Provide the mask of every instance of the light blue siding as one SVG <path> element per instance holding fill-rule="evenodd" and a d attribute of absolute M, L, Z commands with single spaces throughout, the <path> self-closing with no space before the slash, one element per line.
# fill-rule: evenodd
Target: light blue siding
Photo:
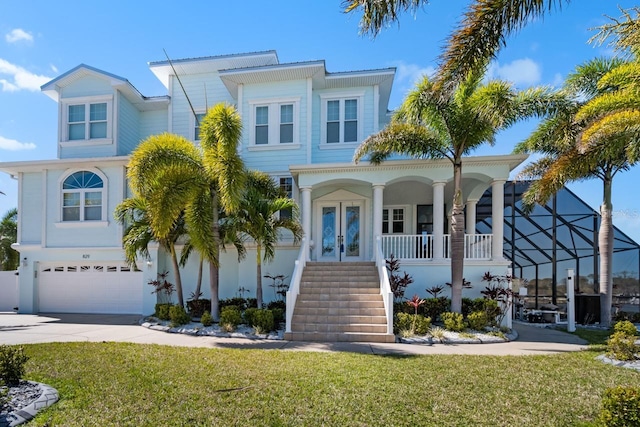
<path fill-rule="evenodd" d="M 245 85 L 243 92 L 243 105 L 239 108 L 243 119 L 242 155 L 248 168 L 261 170 L 267 172 L 274 172 L 288 170 L 288 165 L 307 163 L 307 119 L 308 115 L 307 100 L 307 80 L 296 80 L 294 81 L 265 83 L 263 84 Z M 298 134 L 293 139 L 298 142 L 293 149 L 285 148 L 286 144 L 274 144 L 273 149 L 268 146 L 261 146 L 259 150 L 251 150 L 250 147 L 256 147 L 250 139 L 251 128 L 255 123 L 251 123 L 252 111 L 252 102 L 267 102 L 276 101 L 280 99 L 298 99 L 299 114 L 293 120 L 298 120 L 297 127 Z"/>
<path fill-rule="evenodd" d="M 103 191 L 107 191 L 107 199 L 106 216 L 107 226 L 86 227 L 81 225 L 77 227 L 56 227 L 56 223 L 61 223 L 61 187 L 60 180 L 62 176 L 67 174 L 68 170 L 49 171 L 47 185 L 47 247 L 116 247 L 121 246 L 121 233 L 120 228 L 113 218 L 113 213 L 117 204 L 122 200 L 124 181 L 124 168 L 115 166 L 103 167 L 95 166 L 108 178 Z M 82 168 L 74 168 L 73 171 L 82 170 Z"/>
<path fill-rule="evenodd" d="M 374 128 L 374 98 L 373 87 L 355 87 L 357 88 L 323 90 L 319 91 L 314 91 L 312 103 L 313 107 L 312 130 L 312 164 L 320 163 L 351 162 L 356 148 L 359 142 L 361 142 L 368 136 L 378 130 Z M 339 96 L 343 94 L 358 93 L 364 92 L 363 103 L 359 108 L 363 108 L 361 117 L 363 121 L 362 126 L 362 133 L 359 137 L 358 143 L 354 144 L 348 144 L 341 148 L 321 149 L 324 143 L 321 139 L 322 132 L 321 128 L 325 125 L 322 121 L 322 103 L 321 96 L 330 96 L 334 95 Z M 335 144 L 335 147 L 340 147 L 340 144 Z"/>
<path fill-rule="evenodd" d="M 31 173 L 24 173 L 22 177 L 22 183 L 21 192 L 22 198 L 20 211 L 21 237 L 20 244 L 37 244 L 41 243 L 43 206 L 43 190 L 42 192 L 43 180 L 42 173 L 37 172 Z"/>
<path fill-rule="evenodd" d="M 116 154 L 115 144 L 105 144 L 93 145 L 90 143 L 83 145 L 80 143 L 73 146 L 61 147 L 59 156 L 61 159 L 70 158 L 86 158 L 109 157 L 115 156 Z"/>
<path fill-rule="evenodd" d="M 139 139 L 139 131 L 140 115 L 138 109 L 131 104 L 122 94 L 118 93 L 117 99 L 118 111 L 116 151 L 118 155 L 127 155 L 137 146 Z"/>
<path fill-rule="evenodd" d="M 235 104 L 235 100 L 231 96 L 221 81 L 217 72 L 213 73 L 184 76 L 180 76 L 187 95 L 197 113 L 204 113 L 206 109 L 220 102 L 226 102 L 230 104 Z M 192 139 L 194 118 L 186 97 L 182 90 L 178 81 L 173 78 L 172 109 L 172 127 L 171 132 Z"/>
<path fill-rule="evenodd" d="M 93 76 L 86 76 L 77 80 L 61 89 L 60 97 L 63 98 L 84 97 L 102 95 L 110 95 L 114 93 L 114 90 L 110 83 L 106 79 Z"/>
<path fill-rule="evenodd" d="M 139 116 L 140 120 L 139 135 L 139 140 L 141 141 L 152 135 L 160 134 L 168 131 L 168 122 L 167 124 L 168 113 L 166 109 L 164 110 L 140 112 Z"/>

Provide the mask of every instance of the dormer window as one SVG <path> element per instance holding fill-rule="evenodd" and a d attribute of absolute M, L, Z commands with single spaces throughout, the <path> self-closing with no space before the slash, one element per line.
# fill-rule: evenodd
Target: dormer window
<path fill-rule="evenodd" d="M 65 100 L 63 108 L 64 116 L 64 133 L 62 136 L 62 141 L 74 142 L 87 141 L 102 143 L 111 139 L 111 97 L 98 97 L 87 99 L 71 99 Z"/>

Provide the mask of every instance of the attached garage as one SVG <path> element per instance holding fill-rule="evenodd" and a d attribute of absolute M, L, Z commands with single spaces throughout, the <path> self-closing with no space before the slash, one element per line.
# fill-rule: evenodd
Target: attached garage
<path fill-rule="evenodd" d="M 38 279 L 39 311 L 55 313 L 93 313 L 116 314 L 143 314 L 143 277 L 142 272 L 136 272 L 120 262 L 104 263 L 77 264 L 49 263 L 40 265 Z"/>

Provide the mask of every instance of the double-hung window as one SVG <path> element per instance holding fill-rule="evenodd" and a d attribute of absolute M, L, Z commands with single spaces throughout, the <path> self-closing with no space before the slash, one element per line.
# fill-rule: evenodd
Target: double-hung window
<path fill-rule="evenodd" d="M 382 233 L 385 234 L 404 234 L 404 223 L 405 221 L 404 208 L 383 208 Z"/>
<path fill-rule="evenodd" d="M 93 102 L 79 102 L 71 101 L 65 104 L 66 130 L 66 134 L 64 137 L 66 141 L 101 140 L 110 138 L 109 120 L 111 103 L 109 101 Z"/>
<path fill-rule="evenodd" d="M 70 175 L 63 181 L 62 188 L 62 221 L 99 221 L 103 220 L 103 193 L 104 181 L 96 174 L 89 171 L 79 171 Z"/>
<path fill-rule="evenodd" d="M 359 142 L 362 137 L 362 104 L 363 96 L 359 95 L 357 96 L 333 97 L 323 97 L 323 124 L 322 130 L 323 136 L 322 141 L 327 144 L 354 143 Z"/>
<path fill-rule="evenodd" d="M 251 144 L 255 146 L 262 146 L 286 144 L 293 144 L 298 142 L 298 112 L 299 100 L 290 100 L 261 101 L 251 101 L 250 103 L 252 110 L 252 121 L 250 134 Z"/>

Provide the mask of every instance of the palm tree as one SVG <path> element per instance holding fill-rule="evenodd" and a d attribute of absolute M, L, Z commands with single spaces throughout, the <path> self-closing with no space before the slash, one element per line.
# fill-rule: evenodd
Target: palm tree
<path fill-rule="evenodd" d="M 395 152 L 418 158 L 446 158 L 452 163 L 454 192 L 452 206 L 451 239 L 452 311 L 461 312 L 463 279 L 464 231 L 462 188 L 462 171 L 463 157 L 485 143 L 492 144 L 496 133 L 522 118 L 545 114 L 559 100 L 549 89 L 535 88 L 520 92 L 515 91 L 509 83 L 497 80 L 482 84 L 483 73 L 476 72 L 469 75 L 447 99 L 439 98 L 436 84 L 427 77 L 409 94 L 387 128 L 363 141 L 353 157 L 356 162 L 369 153 L 371 163 L 378 164 Z"/>
<path fill-rule="evenodd" d="M 162 248 L 170 254 L 174 273 L 176 290 L 179 304 L 184 307 L 184 300 L 182 283 L 178 259 L 176 251 L 176 244 L 186 233 L 184 217 L 182 216 L 176 221 L 168 234 L 161 236 L 156 234 L 154 229 L 151 225 L 152 221 L 151 216 L 155 213 L 148 209 L 146 198 L 134 197 L 123 200 L 116 208 L 114 216 L 117 222 L 126 226 L 123 238 L 123 244 L 127 263 L 137 269 L 136 263 L 138 256 L 149 259 L 148 244 L 156 240 Z"/>
<path fill-rule="evenodd" d="M 288 230 L 293 233 L 294 242 L 298 243 L 302 236 L 302 228 L 298 220 L 298 207 L 295 201 L 287 196 L 276 184 L 270 176 L 265 173 L 257 171 L 249 171 L 248 176 L 247 187 L 239 209 L 235 215 L 229 219 L 233 227 L 240 233 L 244 234 L 256 243 L 256 275 L 257 283 L 256 290 L 257 306 L 261 309 L 263 302 L 262 275 L 262 261 L 268 262 L 274 259 L 276 245 L 281 236 L 281 230 Z M 291 210 L 291 216 L 279 214 L 284 211 Z M 261 254 L 264 249 L 264 256 Z"/>
<path fill-rule="evenodd" d="M 469 5 L 461 22 L 450 37 L 441 58 L 438 86 L 440 90 L 453 91 L 468 75 L 473 70 L 482 69 L 488 61 L 495 58 L 502 47 L 506 45 L 506 38 L 521 29 L 534 18 L 543 16 L 546 12 L 556 8 L 560 9 L 563 3 L 569 3 L 571 0 L 476 0 Z M 342 5 L 346 13 L 362 9 L 363 14 L 360 23 L 361 32 L 376 35 L 385 27 L 394 22 L 398 22 L 402 12 L 415 12 L 422 6 L 428 4 L 428 0 L 343 0 Z"/>
<path fill-rule="evenodd" d="M 13 208 L 6 212 L 4 216 L 0 220 L 0 265 L 3 271 L 8 271 L 17 269 L 19 264 L 19 253 L 10 246 L 17 241 L 17 209 Z"/>
<path fill-rule="evenodd" d="M 202 151 L 191 142 L 180 136 L 168 134 L 153 136 L 142 142 L 134 152 L 130 161 L 128 175 L 134 196 L 146 199 L 150 223 L 156 237 L 166 238 L 174 225 L 183 214 L 191 245 L 208 261 L 210 272 L 211 314 L 218 321 L 219 285 L 219 254 L 223 239 L 220 228 L 220 208 L 230 215 L 238 209 L 246 178 L 243 163 L 237 151 L 241 133 L 241 120 L 234 107 L 221 103 L 211 108 L 201 123 L 200 132 Z"/>
<path fill-rule="evenodd" d="M 531 209 L 535 203 L 545 204 L 550 197 L 568 183 L 580 180 L 596 178 L 603 181 L 603 200 L 600 210 L 601 217 L 598 240 L 600 259 L 600 275 L 601 323 L 609 327 L 611 320 L 613 240 L 612 207 L 611 198 L 613 179 L 617 173 L 628 170 L 631 165 L 626 153 L 626 149 L 629 139 L 619 134 L 609 134 L 604 138 L 600 135 L 600 143 L 585 150 L 583 138 L 593 124 L 593 120 L 585 117 L 582 111 L 600 103 L 610 106 L 608 110 L 600 109 L 600 114 L 616 113 L 608 101 L 615 92 L 613 87 L 603 87 L 600 83 L 604 77 L 619 68 L 628 66 L 622 60 L 610 59 L 595 59 L 577 67 L 575 72 L 568 76 L 563 89 L 569 99 L 565 107 L 541 123 L 531 136 L 516 147 L 516 152 L 538 152 L 544 156 L 523 170 L 521 175 L 530 178 L 536 178 L 522 198 L 525 209 Z"/>

